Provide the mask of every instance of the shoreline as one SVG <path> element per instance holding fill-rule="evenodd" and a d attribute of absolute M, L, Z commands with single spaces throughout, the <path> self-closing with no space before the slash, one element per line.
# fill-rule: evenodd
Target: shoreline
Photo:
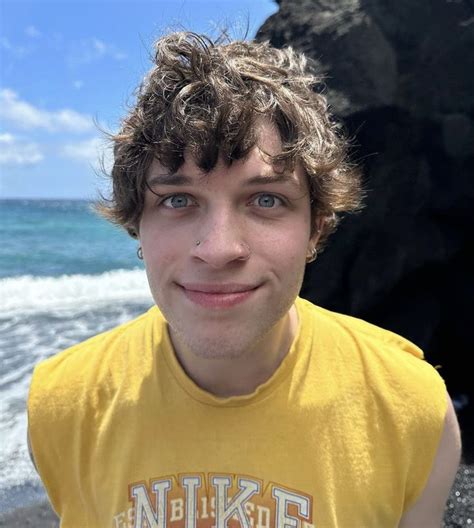
<path fill-rule="evenodd" d="M 461 528 L 469 525 L 469 518 L 474 526 L 474 514 L 472 508 L 474 501 L 474 464 L 461 464 L 459 469 L 446 507 L 444 521 L 442 528 Z M 19 508 L 6 514 L 0 515 L 0 527 L 5 528 L 59 528 L 59 521 L 46 500 L 41 503 L 26 507 Z"/>

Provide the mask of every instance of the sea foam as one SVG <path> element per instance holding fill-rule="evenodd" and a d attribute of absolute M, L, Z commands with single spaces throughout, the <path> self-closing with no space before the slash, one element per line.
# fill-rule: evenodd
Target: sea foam
<path fill-rule="evenodd" d="M 0 302 L 2 310 L 2 315 L 8 317 L 16 315 L 46 311 L 68 309 L 81 309 L 103 303 L 118 302 L 152 302 L 145 272 L 139 268 L 131 270 L 117 270 L 109 271 L 99 275 L 64 275 L 56 277 L 37 277 L 29 275 L 0 279 Z"/>

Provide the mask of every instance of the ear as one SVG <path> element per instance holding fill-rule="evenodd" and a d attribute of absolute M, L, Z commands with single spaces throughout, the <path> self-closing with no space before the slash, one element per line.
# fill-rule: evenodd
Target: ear
<path fill-rule="evenodd" d="M 321 236 L 322 232 L 326 219 L 326 217 L 320 215 L 315 217 L 313 221 L 312 232 L 311 236 L 308 243 L 308 249 L 310 253 L 316 248 L 319 240 Z"/>

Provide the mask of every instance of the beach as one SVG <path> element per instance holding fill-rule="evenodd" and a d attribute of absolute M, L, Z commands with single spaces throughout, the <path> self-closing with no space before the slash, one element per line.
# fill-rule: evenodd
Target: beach
<path fill-rule="evenodd" d="M 29 507 L 20 508 L 6 515 L 0 517 L 0 527 L 17 528 L 25 528 L 29 527 L 36 528 L 55 528 L 59 526 L 57 516 L 55 515 L 48 502 L 43 502 L 39 504 Z"/>

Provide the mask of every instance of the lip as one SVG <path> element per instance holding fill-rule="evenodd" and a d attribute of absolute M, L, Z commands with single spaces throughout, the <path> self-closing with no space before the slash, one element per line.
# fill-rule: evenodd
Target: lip
<path fill-rule="evenodd" d="M 228 308 L 242 303 L 251 297 L 259 287 L 254 285 L 234 283 L 220 284 L 185 283 L 180 285 L 185 295 L 189 300 L 198 305 L 207 308 Z"/>

